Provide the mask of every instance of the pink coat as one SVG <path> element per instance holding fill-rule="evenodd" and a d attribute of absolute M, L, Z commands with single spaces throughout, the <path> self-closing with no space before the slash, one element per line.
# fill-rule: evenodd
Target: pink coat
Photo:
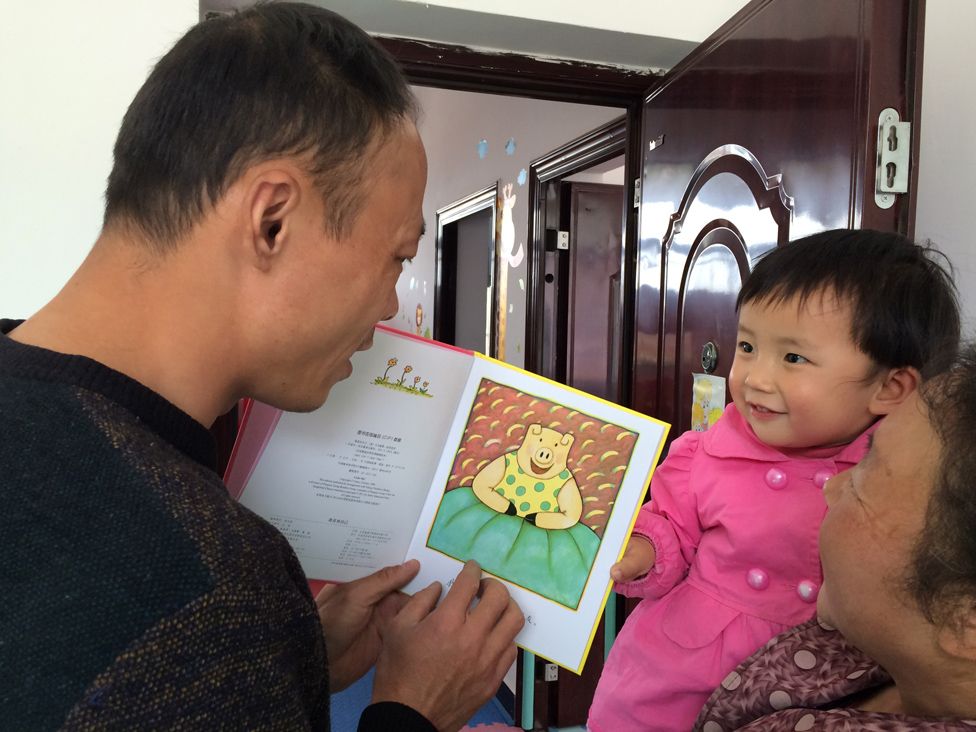
<path fill-rule="evenodd" d="M 689 730 L 705 701 L 727 674 L 765 642 L 785 630 L 812 617 L 822 577 L 818 552 L 818 531 L 826 509 L 821 488 L 829 477 L 854 465 L 866 453 L 868 430 L 847 446 L 811 452 L 809 457 L 788 457 L 758 440 L 733 405 L 728 405 L 722 418 L 706 433 L 687 432 L 676 440 L 651 481 L 651 501 L 642 508 L 633 533 L 648 538 L 657 550 L 656 564 L 644 579 L 616 586 L 619 593 L 644 599 L 627 620 L 609 655 L 590 710 L 588 725 L 593 732 L 626 732 L 630 730 Z"/>

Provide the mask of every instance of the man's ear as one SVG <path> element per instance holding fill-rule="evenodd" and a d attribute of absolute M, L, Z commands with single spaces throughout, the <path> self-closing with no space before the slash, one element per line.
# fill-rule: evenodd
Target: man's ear
<path fill-rule="evenodd" d="M 964 600 L 953 612 L 953 616 L 947 622 L 937 629 L 937 637 L 940 648 L 949 655 L 972 662 L 976 660 L 976 602 Z"/>
<path fill-rule="evenodd" d="M 302 189 L 296 177 L 290 171 L 278 168 L 272 168 L 257 174 L 248 190 L 247 205 L 248 229 L 247 244 L 261 269 L 266 268 L 278 257 L 290 235 L 293 227 L 292 216 L 295 212 L 301 199 Z"/>
<path fill-rule="evenodd" d="M 902 367 L 888 370 L 883 379 L 878 385 L 869 405 L 871 413 L 878 416 L 885 415 L 908 398 L 917 388 L 921 379 L 919 372 L 914 367 Z"/>

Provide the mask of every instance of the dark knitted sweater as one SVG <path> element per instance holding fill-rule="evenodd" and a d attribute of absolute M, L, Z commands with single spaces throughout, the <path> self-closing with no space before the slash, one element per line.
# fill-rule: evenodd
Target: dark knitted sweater
<path fill-rule="evenodd" d="M 275 528 L 230 499 L 214 467 L 214 445 L 207 429 L 145 386 L 92 360 L 23 345 L 0 336 L 0 727 L 19 730 L 198 729 L 326 730 L 329 726 L 328 677 L 320 622 L 302 570 L 286 541 Z M 359 730 L 431 730 L 429 723 L 412 710 L 394 703 L 370 706 Z M 18 322 L 0 320 L 0 333 L 8 333 Z"/>

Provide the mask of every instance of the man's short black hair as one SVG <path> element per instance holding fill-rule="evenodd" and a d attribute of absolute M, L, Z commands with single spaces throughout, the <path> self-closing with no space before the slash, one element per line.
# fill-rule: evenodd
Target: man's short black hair
<path fill-rule="evenodd" d="M 926 512 L 925 526 L 917 540 L 907 578 L 907 590 L 929 621 L 940 625 L 957 625 L 961 616 L 958 611 L 970 612 L 976 605 L 976 448 L 976 343 L 963 348 L 952 370 L 922 385 L 921 395 L 928 408 L 928 419 L 941 441 L 938 472 Z"/>
<path fill-rule="evenodd" d="M 355 219 L 365 190 L 361 184 L 368 163 L 367 148 L 406 120 L 416 121 L 416 102 L 396 62 L 361 29 L 331 11 L 302 3 L 266 3 L 197 24 L 158 62 L 126 112 L 114 150 L 114 165 L 107 184 L 105 224 L 120 220 L 137 227 L 156 245 L 162 248 L 183 236 L 251 164 L 283 156 L 308 156 L 306 169 L 326 199 L 329 228 L 340 237 Z"/>
<path fill-rule="evenodd" d="M 768 304 L 784 303 L 796 297 L 800 308 L 813 296 L 828 293 L 850 303 L 852 310 L 851 336 L 854 344 L 880 367 L 893 368 L 912 366 L 928 377 L 943 370 L 950 364 L 960 337 L 960 315 L 957 295 L 948 258 L 930 246 L 917 244 L 899 234 L 865 230 L 838 229 L 814 234 L 777 248 L 760 258 L 738 295 L 736 307 L 752 302 Z"/>

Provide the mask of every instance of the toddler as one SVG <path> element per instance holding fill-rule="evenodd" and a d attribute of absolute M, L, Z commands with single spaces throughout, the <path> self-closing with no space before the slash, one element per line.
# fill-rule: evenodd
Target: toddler
<path fill-rule="evenodd" d="M 623 558 L 610 569 L 618 593 L 643 599 L 627 620 L 608 657 L 588 718 L 591 732 L 627 732 L 631 730 L 689 730 L 705 701 L 719 684 L 736 684 L 733 669 L 773 636 L 812 617 L 821 580 L 817 535 L 826 507 L 821 488 L 831 476 L 854 465 L 864 455 L 874 423 L 913 392 L 920 379 L 941 369 L 958 340 L 961 320 L 950 274 L 931 258 L 932 251 L 893 233 L 838 230 L 813 235 L 776 249 L 760 259 L 739 293 L 737 346 L 728 383 L 733 403 L 707 432 L 688 432 L 676 439 L 651 481 L 651 500 L 641 510 Z"/>

